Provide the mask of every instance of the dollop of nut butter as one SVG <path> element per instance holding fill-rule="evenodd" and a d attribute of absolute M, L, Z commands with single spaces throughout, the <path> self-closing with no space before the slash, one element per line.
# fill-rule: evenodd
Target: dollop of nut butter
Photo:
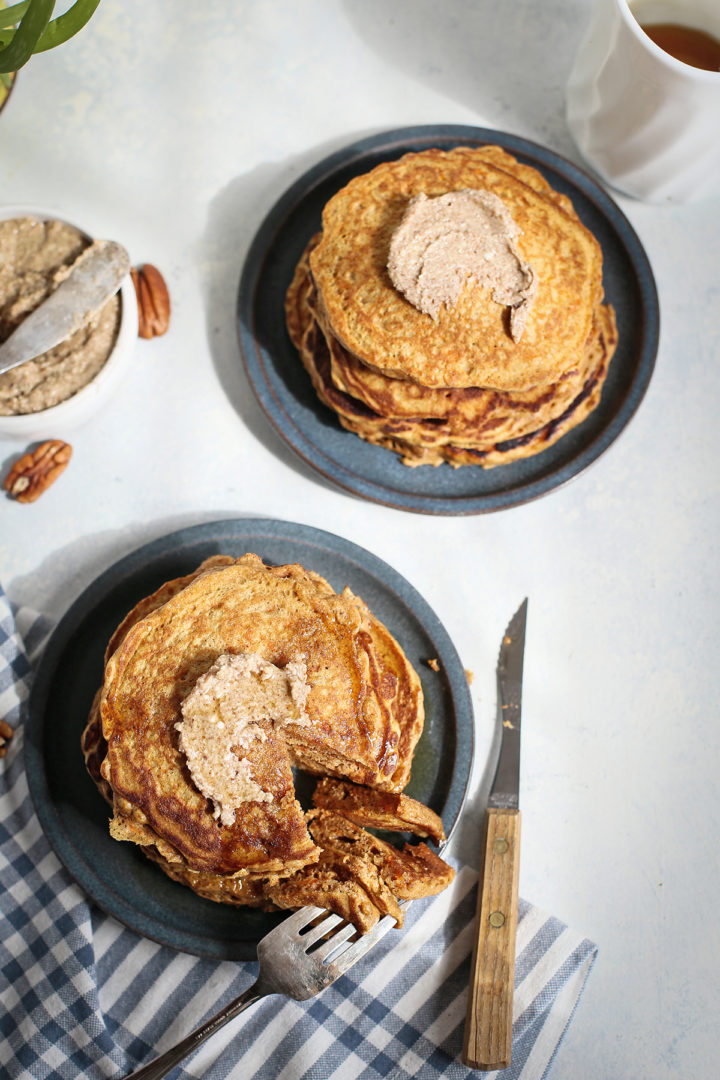
<path fill-rule="evenodd" d="M 0 221 L 0 343 L 6 340 L 16 328 L 67 276 L 75 262 L 89 250 L 92 242 L 75 227 L 57 220 L 47 221 L 27 217 Z M 120 324 L 121 298 L 117 293 L 64 341 L 49 351 L 0 376 L 0 416 L 38 413 L 70 398 L 90 382 L 104 366 L 114 348 Z"/>
<path fill-rule="evenodd" d="M 411 199 L 400 223 L 391 238 L 387 268 L 393 285 L 420 311 L 436 318 L 442 306 L 454 307 L 468 278 L 489 287 L 494 301 L 510 307 L 510 333 L 514 341 L 520 340 L 537 291 L 537 278 L 531 266 L 522 259 L 514 240 L 521 232 L 502 200 L 486 190 L 464 189 L 434 197 L 421 193 Z"/>
<path fill-rule="evenodd" d="M 271 720 L 276 727 L 289 723 L 304 725 L 309 723 L 306 706 L 309 689 L 305 660 L 295 659 L 281 669 L 254 653 L 222 654 L 208 671 L 199 678 L 181 705 L 182 720 L 175 725 L 179 733 L 179 743 L 195 785 L 214 805 L 214 815 L 224 825 L 233 825 L 237 808 L 248 801 L 269 802 L 273 800 L 272 794 L 263 790 L 252 776 L 252 762 L 243 755 L 253 743 L 267 740 L 267 731 L 260 722 Z"/>

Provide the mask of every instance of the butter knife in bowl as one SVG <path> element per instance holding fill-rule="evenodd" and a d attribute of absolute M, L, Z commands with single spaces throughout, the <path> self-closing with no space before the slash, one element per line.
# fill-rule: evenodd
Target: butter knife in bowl
<path fill-rule="evenodd" d="M 501 643 L 497 667 L 497 724 L 501 735 L 498 762 L 485 816 L 482 859 L 478 889 L 478 903 L 462 1057 L 463 1062 L 471 1068 L 486 1070 L 504 1069 L 510 1065 L 512 1052 L 512 1020 L 517 919 L 520 842 L 519 781 L 522 679 L 528 602 L 526 598 L 509 623 Z"/>
<path fill-rule="evenodd" d="M 96 241 L 77 260 L 66 277 L 49 296 L 30 313 L 0 346 L 0 375 L 43 354 L 65 340 L 73 333 L 119 289 L 130 268 L 129 254 L 123 246 L 113 241 Z"/>

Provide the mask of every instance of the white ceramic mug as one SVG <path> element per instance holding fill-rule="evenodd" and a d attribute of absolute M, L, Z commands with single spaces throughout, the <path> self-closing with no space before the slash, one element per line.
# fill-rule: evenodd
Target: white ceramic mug
<path fill-rule="evenodd" d="M 653 202 L 668 201 L 685 202 L 720 194 L 720 72 L 704 70 L 682 62 L 659 48 L 642 29 L 640 24 L 675 23 L 699 29 L 720 38 L 720 0 L 595 0 L 593 19 L 577 55 L 567 88 L 567 120 L 579 151 L 604 180 L 625 193 Z"/>

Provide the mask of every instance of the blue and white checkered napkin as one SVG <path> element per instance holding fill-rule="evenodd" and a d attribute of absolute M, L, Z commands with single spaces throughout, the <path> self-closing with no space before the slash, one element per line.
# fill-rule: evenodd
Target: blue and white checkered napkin
<path fill-rule="evenodd" d="M 24 611 L 13 612 L 0 588 L 0 716 L 15 729 L 6 758 L 0 761 L 0 905 L 3 917 L 0 950 L 0 1075 L 15 1080 L 119 1079 L 170 1046 L 252 983 L 257 964 L 200 959 L 141 938 L 91 904 L 50 848 L 32 807 L 23 767 L 23 718 L 34 659 L 50 627 L 47 621 Z M 460 1063 L 478 875 L 458 865 L 455 883 L 440 896 L 411 904 L 403 931 L 390 933 L 351 971 L 317 997 L 303 1004 L 271 996 L 236 1018 L 172 1075 L 176 1078 L 204 1077 L 208 1080 L 311 1080 L 407 1078 L 460 1080 L 477 1074 Z M 594 961 L 596 946 L 521 900 L 517 944 L 513 1061 L 502 1077 L 538 1080 L 546 1075 Z"/>

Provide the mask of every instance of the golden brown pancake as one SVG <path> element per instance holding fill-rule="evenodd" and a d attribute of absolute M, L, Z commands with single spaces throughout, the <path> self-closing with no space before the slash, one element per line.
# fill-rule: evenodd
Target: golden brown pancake
<path fill-rule="evenodd" d="M 100 700 L 102 691 L 100 688 L 95 694 L 86 726 L 81 737 L 81 747 L 84 757 L 87 770 L 106 801 L 113 805 L 113 793 L 111 787 L 103 778 L 100 770 L 107 752 L 107 745 L 103 735 L 100 714 Z"/>
<path fill-rule="evenodd" d="M 303 824 L 301 809 L 295 800 L 292 776 L 286 750 L 282 744 L 271 743 L 262 747 L 254 762 L 256 774 L 263 786 L 273 794 L 276 805 L 256 804 L 249 815 L 257 821 L 248 825 L 251 837 L 254 830 L 265 845 L 259 848 L 253 841 L 244 851 L 241 844 L 238 850 L 243 865 L 222 865 L 228 856 L 217 850 L 222 845 L 216 829 L 209 831 L 217 849 L 200 855 L 189 852 L 196 869 L 221 868 L 224 874 L 246 874 L 260 865 L 265 870 L 288 870 L 318 856 L 318 852 L 310 842 Z M 102 726 L 100 708 L 102 689 L 95 697 L 82 742 L 87 768 L 104 796 L 114 807 L 114 815 L 110 827 L 113 838 L 135 842 L 147 850 L 154 848 L 164 859 L 172 863 L 183 862 L 188 856 L 187 845 L 182 842 L 183 821 L 172 837 L 155 828 L 143 809 L 142 803 L 113 787 L 111 765 L 106 761 L 108 748 Z M 207 559 L 192 573 L 164 584 L 150 596 L 139 601 L 113 634 L 106 650 L 106 662 L 116 652 L 132 628 L 153 612 L 161 608 L 187 586 L 208 571 L 234 565 L 236 560 L 228 556 L 218 555 Z M 284 830 L 289 845 L 287 850 L 272 851 L 272 833 L 281 838 Z M 152 767 L 152 755 L 161 752 L 153 745 L 148 767 Z M 175 746 L 176 736 L 170 731 L 170 742 Z M 180 755 L 175 751 L 171 758 L 176 762 Z"/>
<path fill-rule="evenodd" d="M 131 627 L 141 619 L 165 603 L 201 574 L 209 570 L 231 565 L 236 561 L 232 556 L 216 555 L 208 558 L 192 573 L 165 583 L 151 595 L 140 600 L 131 610 L 114 632 L 107 646 L 104 659 L 106 663 L 122 641 Z"/>
<path fill-rule="evenodd" d="M 524 183 L 555 203 L 570 217 L 579 220 L 571 201 L 568 197 L 554 190 L 550 184 L 538 170 L 520 162 L 507 151 L 497 145 L 487 145 L 478 147 L 455 147 L 454 152 L 459 156 L 466 155 L 469 161 L 484 161 L 508 173 Z"/>
<path fill-rule="evenodd" d="M 578 395 L 560 415 L 537 428 L 495 441 L 491 438 L 474 444 L 469 440 L 466 445 L 439 425 L 372 417 L 357 416 L 353 408 L 337 412 L 341 424 L 367 441 L 392 450 L 400 456 L 405 465 L 438 465 L 448 461 L 453 467 L 476 464 L 489 468 L 530 457 L 548 448 L 584 420 L 598 406 L 614 343 L 614 328 L 609 335 L 601 334 L 593 345 L 593 352 L 597 359 L 597 366 L 591 370 Z"/>
<path fill-rule="evenodd" d="M 398 791 L 405 787 L 409 779 L 414 752 L 424 726 L 424 704 L 421 684 L 418 676 L 398 642 L 379 619 L 375 617 L 361 598 L 355 596 L 347 586 L 341 595 L 355 605 L 363 618 L 363 628 L 358 637 L 358 644 L 367 657 L 367 675 L 377 700 L 388 710 L 398 731 L 398 740 L 389 764 L 392 769 L 387 780 L 376 781 L 371 786 L 383 791 Z M 338 775 L 337 769 L 324 770 L 324 775 Z M 291 748 L 296 750 L 296 743 L 291 741 Z"/>
<path fill-rule="evenodd" d="M 196 571 L 167 583 L 134 606 L 108 644 L 105 679 L 94 700 L 81 743 L 89 773 L 114 811 L 109 830 L 115 839 L 136 843 L 168 876 L 213 901 L 273 910 L 315 903 L 337 912 L 364 932 L 386 913 L 403 923 L 397 897 L 429 895 L 448 884 L 453 871 L 422 844 L 399 852 L 330 810 L 313 810 L 304 816 L 294 794 L 291 760 L 312 771 L 368 776 L 378 791 L 348 783 L 344 792 L 370 822 L 441 837 L 443 828 L 437 816 L 414 800 L 393 796 L 407 781 L 414 748 L 422 730 L 423 710 L 420 681 L 400 646 L 387 629 L 347 587 L 339 596 L 325 579 L 298 566 L 267 567 L 253 554 L 237 560 L 220 555 L 205 561 Z M 272 720 L 260 721 L 266 736 L 243 750 L 253 768 L 253 778 L 272 801 L 248 801 L 239 805 L 232 825 L 222 824 L 195 785 L 178 744 L 176 724 L 185 697 L 220 655 L 258 652 L 280 666 L 291 657 L 307 657 L 310 725 L 288 723 L 276 730 Z M 337 801 L 338 790 L 325 789 L 328 799 Z M 307 824 L 324 838 L 315 843 Z"/>
<path fill-rule="evenodd" d="M 590 335 L 595 312 L 602 295 L 602 255 L 597 241 L 560 199 L 544 190 L 544 181 L 533 186 L 491 161 L 486 152 L 461 147 L 450 151 L 428 150 L 385 163 L 351 181 L 324 206 L 321 241 L 310 255 L 312 275 L 333 334 L 350 354 L 381 373 L 435 388 L 478 387 L 518 392 L 556 380 L 574 367 Z M 417 310 L 392 285 L 386 267 L 390 239 L 412 197 L 422 192 L 430 197 L 464 189 L 482 189 L 502 199 L 522 233 L 516 240 L 523 259 L 533 267 L 540 287 L 520 342 L 509 336 L 507 308 L 493 300 L 490 289 L 467 282 L 455 307 L 441 309 L 436 319 Z"/>
<path fill-rule="evenodd" d="M 516 160 L 499 146 L 426 151 L 383 164 L 351 182 L 331 199 L 324 211 L 322 232 L 312 238 L 298 265 L 286 299 L 287 329 L 321 401 L 335 412 L 342 426 L 369 442 L 395 451 L 406 465 L 438 464 L 496 466 L 538 454 L 584 420 L 597 405 L 617 341 L 614 310 L 603 303 L 602 257 L 599 245 L 580 221 L 568 197 L 554 190 L 537 170 Z M 421 192 L 431 196 L 464 189 L 483 189 L 499 197 L 521 230 L 517 243 L 541 284 L 520 342 L 510 335 L 509 311 L 473 280 L 467 282 L 455 307 L 441 310 L 436 319 L 414 308 L 392 284 L 386 266 L 390 238 L 411 197 Z"/>
<path fill-rule="evenodd" d="M 104 658 L 105 665 L 124 639 L 130 628 L 152 611 L 161 606 L 188 584 L 207 570 L 223 566 L 231 565 L 236 561 L 232 556 L 216 555 L 208 558 L 191 574 L 166 582 L 151 595 L 140 600 L 131 610 L 118 626 L 111 637 L 106 648 Z M 112 805 L 113 801 L 113 791 L 101 775 L 100 768 L 107 753 L 107 744 L 104 738 L 100 714 L 100 703 L 102 688 L 100 688 L 94 698 L 87 723 L 81 739 L 81 745 L 88 771 L 106 800 Z"/>
<path fill-rule="evenodd" d="M 535 390 L 510 393 L 474 388 L 437 390 L 378 374 L 349 357 L 315 317 L 310 301 L 313 287 L 301 260 L 288 294 L 287 317 L 289 331 L 320 399 L 337 414 L 340 424 L 368 441 L 401 453 L 404 464 L 479 464 L 490 467 L 523 458 L 547 448 L 588 416 L 598 403 L 617 340 L 613 308 L 603 304 L 598 308 L 592 334 L 576 366 L 556 383 Z M 347 389 L 338 389 L 338 359 Z"/>
<path fill-rule="evenodd" d="M 612 308 L 602 306 L 598 309 L 590 338 L 576 365 L 556 382 L 534 390 L 514 393 L 472 388 L 438 390 L 380 374 L 351 356 L 337 341 L 315 306 L 316 295 L 310 274 L 307 253 L 299 263 L 287 296 L 287 325 L 292 340 L 299 350 L 306 367 L 314 370 L 319 394 L 340 414 L 359 424 L 375 415 L 393 423 L 393 434 L 409 431 L 408 424 L 417 429 L 416 440 L 431 446 L 440 441 L 478 449 L 534 431 L 564 413 L 582 391 L 590 375 L 599 367 L 605 342 L 614 341 L 615 332 Z M 314 321 L 325 339 L 325 345 L 320 341 Z M 357 409 L 356 402 L 367 407 L 367 413 Z M 348 407 L 346 397 L 354 399 Z M 307 250 L 317 241 L 314 237 Z"/>
<path fill-rule="evenodd" d="M 289 872 L 317 856 L 294 796 L 290 760 L 317 774 L 335 773 L 392 790 L 406 783 L 414 747 L 422 731 L 423 707 L 419 680 L 397 642 L 349 589 L 339 597 L 324 579 L 297 566 L 267 567 L 254 555 L 235 560 L 218 557 L 192 574 L 169 583 L 135 606 L 111 640 L 102 695 L 95 704 L 82 742 L 89 770 L 107 798 L 111 796 L 115 810 L 113 835 L 147 846 L 162 846 L 161 855 L 170 861 L 182 860 L 191 870 L 223 874 Z M 178 745 L 176 729 L 182 702 L 197 680 L 222 654 L 256 653 L 282 668 L 297 655 L 306 658 L 310 688 L 307 705 L 309 725 L 285 726 L 283 740 L 269 737 L 249 752 L 258 786 L 272 795 L 272 802 L 248 802 L 232 826 L 220 826 L 189 774 Z"/>

